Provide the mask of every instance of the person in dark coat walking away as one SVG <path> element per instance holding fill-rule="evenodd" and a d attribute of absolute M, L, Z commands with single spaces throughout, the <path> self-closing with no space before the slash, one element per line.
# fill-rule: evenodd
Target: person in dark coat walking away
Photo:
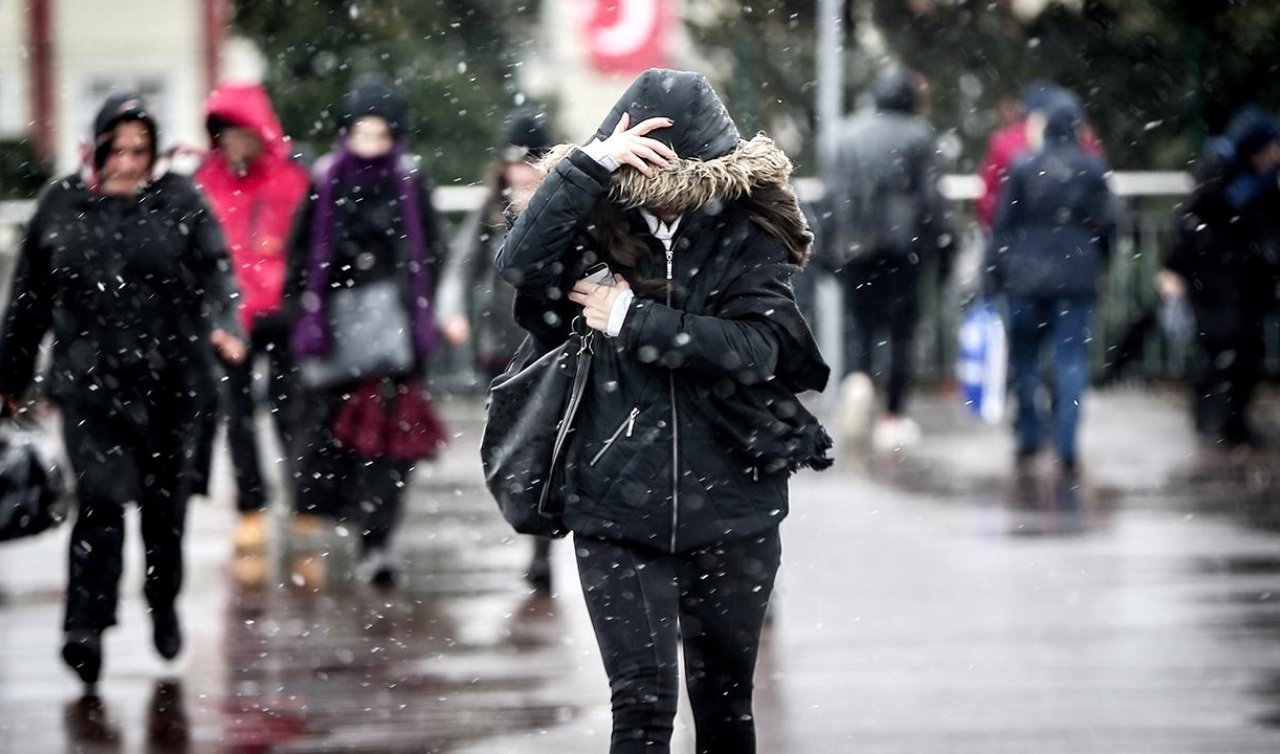
<path fill-rule="evenodd" d="M 243 364 L 227 369 L 225 412 L 228 418 L 228 441 L 237 484 L 237 506 L 240 516 L 234 535 L 233 575 L 242 586 L 263 587 L 267 575 L 266 548 L 268 494 L 259 451 L 253 383 L 256 357 L 263 356 L 267 363 L 267 397 L 282 452 L 286 479 L 292 478 L 291 443 L 289 429 L 292 360 L 288 343 L 288 326 L 281 311 L 289 235 L 294 214 L 308 189 L 308 173 L 289 155 L 289 139 L 285 136 L 265 90 L 258 84 L 223 84 L 211 94 L 206 105 L 208 130 L 212 147 L 194 177 L 218 219 L 224 233 L 241 296 L 241 324 L 248 340 L 249 356 Z"/>
<path fill-rule="evenodd" d="M 373 74 L 359 79 L 342 103 L 338 148 L 316 164 L 311 192 L 297 218 L 290 253 L 286 295 L 294 314 L 290 348 L 305 373 L 307 360 L 323 360 L 333 354 L 334 323 L 329 316 L 336 292 L 391 288 L 391 298 L 378 300 L 372 305 L 401 307 L 412 365 L 403 369 L 331 386 L 299 388 L 300 416 L 294 433 L 299 461 L 293 530 L 296 546 L 291 578 L 296 585 L 313 590 L 325 584 L 326 576 L 319 545 L 326 521 L 354 522 L 361 537 L 362 569 L 372 584 L 392 585 L 399 572 L 390 548 L 404 493 L 416 462 L 433 455 L 445 440 L 425 391 L 422 376 L 439 337 L 432 304 L 447 245 L 432 200 L 432 184 L 418 160 L 406 152 L 409 110 L 403 93 L 387 78 Z M 374 319 L 379 312 L 361 311 L 360 316 Z"/>
<path fill-rule="evenodd" d="M 58 179 L 43 191 L 23 242 L 0 340 L 0 393 L 13 410 L 32 385 L 38 350 L 46 332 L 53 332 L 52 365 L 42 386 L 60 411 L 65 444 L 75 476 L 78 511 L 70 541 L 63 658 L 89 686 L 97 681 L 102 665 L 102 631 L 115 624 L 123 555 L 125 507 L 137 503 L 146 553 L 145 595 L 152 614 L 154 647 L 167 660 L 181 651 L 182 635 L 175 602 L 183 581 L 182 540 L 200 416 L 216 394 L 213 355 L 235 365 L 245 358 L 236 318 L 234 285 L 218 223 L 193 184 L 177 175 L 155 173 L 159 129 L 145 102 L 135 94 L 108 97 L 94 121 L 93 140 L 83 172 Z"/>
<path fill-rule="evenodd" d="M 510 231 L 497 263 L 501 273 L 517 287 L 516 318 L 546 351 L 564 341 L 576 317 L 596 332 L 589 381 L 566 451 L 563 478 L 564 522 L 572 532 L 581 583 L 613 692 L 612 754 L 668 752 L 678 695 L 677 646 L 682 643 L 700 754 L 755 752 L 752 678 L 765 615 L 781 554 L 779 526 L 788 509 L 788 475 L 800 468 L 829 466 L 830 439 L 795 394 L 824 388 L 829 372 L 793 299 L 790 278 L 808 259 L 812 239 L 788 182 L 791 161 L 763 134 L 746 142 L 705 77 L 695 73 L 652 69 L 637 78 L 618 101 L 587 146 L 557 146 L 544 162 L 550 172 Z M 602 261 L 615 272 L 614 286 L 582 282 L 584 271 Z"/>
<path fill-rule="evenodd" d="M 1177 211 L 1172 251 L 1156 284 L 1165 300 L 1188 296 L 1196 321 L 1196 339 L 1203 356 L 1192 385 L 1195 427 L 1210 442 L 1231 445 L 1249 444 L 1257 440 L 1247 419 L 1264 352 L 1263 325 L 1265 315 L 1274 307 L 1280 244 L 1280 188 L 1277 184 L 1277 169 L 1280 165 L 1280 123 L 1259 108 L 1249 107 L 1237 114 L 1229 124 L 1224 137 L 1209 142 L 1199 163 L 1196 189 Z"/>
<path fill-rule="evenodd" d="M 1083 111 L 1076 96 L 1063 91 L 1045 108 L 1042 133 L 1033 133 L 1033 146 L 1039 148 L 1015 164 L 1003 190 L 987 258 L 988 289 L 1004 293 L 1008 310 L 1010 367 L 1018 404 L 1015 421 L 1016 457 L 1020 464 L 1030 461 L 1041 449 L 1047 424 L 1040 407 L 1041 351 L 1047 344 L 1053 350 L 1053 438 L 1064 477 L 1074 478 L 1077 468 L 1077 426 L 1089 375 L 1088 352 L 1098 281 L 1109 258 L 1115 223 L 1112 196 L 1106 181 L 1107 165 L 1078 146 Z"/>
<path fill-rule="evenodd" d="M 497 377 L 509 364 L 525 334 L 512 318 L 516 290 L 497 274 L 494 261 L 506 237 L 506 212 L 525 206 L 543 176 L 536 165 L 554 143 L 546 113 L 536 111 L 520 111 L 509 117 L 504 125 L 503 142 L 497 159 L 488 169 L 489 194 L 481 207 L 468 218 L 460 232 L 461 242 L 446 264 L 438 301 L 438 312 L 443 336 L 452 344 L 461 344 L 474 337 L 477 367 L 488 381 Z M 534 549 L 525 577 L 530 586 L 542 592 L 551 593 L 550 539 L 538 537 L 534 539 Z M 473 311 L 475 329 L 466 314 Z"/>
<path fill-rule="evenodd" d="M 921 267 L 936 259 L 941 280 L 949 275 L 954 242 L 945 224 L 945 206 L 940 194 L 934 131 L 925 119 L 917 114 L 918 91 L 913 72 L 894 64 L 880 73 L 874 84 L 874 108 L 854 115 L 842 125 L 837 156 L 839 177 L 831 209 L 837 231 L 829 266 L 838 269 L 837 277 L 843 283 L 845 311 L 845 378 L 841 385 L 840 434 L 848 441 L 858 443 L 870 428 L 874 396 L 873 353 L 876 342 L 889 341 L 885 412 L 874 425 L 872 444 L 879 452 L 894 450 L 918 441 L 920 428 L 906 416 L 906 397 L 912 370 L 912 352 L 917 321 Z"/>

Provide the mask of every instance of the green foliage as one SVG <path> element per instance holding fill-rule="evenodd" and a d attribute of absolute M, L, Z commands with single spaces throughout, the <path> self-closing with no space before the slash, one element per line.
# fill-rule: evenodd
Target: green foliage
<path fill-rule="evenodd" d="M 503 118 L 520 103 L 515 74 L 521 44 L 531 44 L 537 0 L 524 4 L 498 0 L 277 0 L 270 2 L 236 1 L 235 28 L 259 44 L 269 62 L 265 82 L 286 129 L 305 152 L 320 154 L 332 147 L 342 96 L 359 74 L 375 71 L 391 74 L 404 89 L 413 108 L 409 143 L 425 159 L 439 184 L 476 181 L 494 153 Z"/>
<path fill-rule="evenodd" d="M 52 178 L 52 165 L 37 159 L 32 142 L 25 139 L 0 139 L 0 200 L 21 200 L 34 198 L 43 185 Z"/>
<path fill-rule="evenodd" d="M 961 147 L 958 170 L 972 169 L 997 121 L 994 108 L 1001 97 L 1015 94 L 1034 78 L 1047 78 L 1076 90 L 1084 99 L 1089 116 L 1115 166 L 1128 169 L 1181 168 L 1207 134 L 1220 130 L 1233 111 L 1253 101 L 1273 109 L 1280 104 L 1280 4 L 1270 0 L 1191 2 L 1184 0 L 1085 0 L 1070 5 L 1053 2 L 1034 21 L 1022 21 L 997 0 L 849 0 L 849 52 L 846 57 L 847 103 L 857 102 L 881 61 L 862 43 L 872 22 L 889 55 L 924 73 L 931 83 L 931 118 L 939 130 L 954 133 Z M 810 146 L 814 119 L 815 38 L 814 0 L 777 0 L 767 9 L 711 1 L 688 21 L 692 36 L 718 62 L 719 84 L 736 115 L 745 110 L 767 127 L 794 121 Z"/>

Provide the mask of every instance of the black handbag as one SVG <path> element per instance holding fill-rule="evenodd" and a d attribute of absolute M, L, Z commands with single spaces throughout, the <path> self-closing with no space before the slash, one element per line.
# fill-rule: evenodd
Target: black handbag
<path fill-rule="evenodd" d="M 34 536 L 59 525 L 67 518 L 68 489 L 61 465 L 47 436 L 32 423 L 6 418 L 0 422 L 0 541 Z"/>
<path fill-rule="evenodd" d="M 569 533 L 561 517 L 564 510 L 563 483 L 563 451 L 586 387 L 591 361 L 592 334 L 574 331 L 564 344 L 540 356 L 532 337 L 525 339 L 508 369 L 491 383 L 487 397 L 487 416 L 481 443 L 481 455 L 486 485 L 498 504 L 503 517 L 518 533 L 559 538 Z"/>

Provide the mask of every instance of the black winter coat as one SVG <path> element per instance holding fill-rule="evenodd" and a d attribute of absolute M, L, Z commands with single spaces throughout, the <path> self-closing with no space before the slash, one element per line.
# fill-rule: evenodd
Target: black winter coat
<path fill-rule="evenodd" d="M 1171 252 L 1165 266 L 1186 279 L 1189 299 L 1196 314 L 1198 329 L 1202 337 L 1217 341 L 1233 339 L 1244 333 L 1261 327 L 1263 317 L 1275 302 L 1277 270 L 1269 258 L 1269 248 L 1280 240 L 1280 190 L 1273 186 L 1242 209 L 1236 209 L 1227 198 L 1223 178 L 1215 177 L 1202 183 L 1176 212 Z"/>
<path fill-rule="evenodd" d="M 788 512 L 788 471 L 751 454 L 759 432 L 734 433 L 725 412 L 759 410 L 790 418 L 803 415 L 797 442 L 818 443 L 826 436 L 794 398 L 794 391 L 823 388 L 828 372 L 796 307 L 790 281 L 797 269 L 784 245 L 749 218 L 739 202 L 712 202 L 684 213 L 670 255 L 673 282 L 658 291 L 638 285 L 641 278 L 660 281 L 667 277 L 667 258 L 636 212 L 628 213 L 636 237 L 645 239 L 652 252 L 629 277 L 637 295 L 620 335 L 612 340 L 596 334 L 590 382 L 565 455 L 565 523 L 577 534 L 623 540 L 677 553 L 776 527 Z M 563 341 L 579 308 L 565 297 L 587 266 L 606 257 L 585 228 L 584 218 L 609 192 L 612 176 L 585 153 L 574 151 L 556 165 L 510 231 L 496 266 L 517 287 L 516 320 L 548 350 Z"/>
<path fill-rule="evenodd" d="M 39 199 L 20 253 L 0 341 L 0 394 L 20 396 L 31 385 L 40 343 L 48 330 L 53 332 L 52 362 L 47 391 L 57 401 L 74 401 L 84 405 L 149 397 L 153 390 L 164 389 L 190 397 L 193 412 L 210 403 L 216 397 L 215 367 L 210 332 L 218 328 L 239 335 L 234 286 L 221 230 L 192 182 L 170 173 L 146 185 L 137 196 L 122 198 L 97 195 L 80 176 L 68 176 L 49 185 Z"/>

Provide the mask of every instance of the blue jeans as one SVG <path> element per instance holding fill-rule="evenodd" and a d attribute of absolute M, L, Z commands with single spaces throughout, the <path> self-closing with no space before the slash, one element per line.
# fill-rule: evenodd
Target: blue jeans
<path fill-rule="evenodd" d="M 1081 297 L 1067 298 L 1035 297 L 1008 295 L 1010 367 L 1018 406 L 1015 421 L 1015 435 L 1018 456 L 1023 457 L 1036 453 L 1044 440 L 1046 421 L 1038 399 L 1041 381 L 1040 356 L 1047 343 L 1052 349 L 1053 368 L 1052 403 L 1053 440 L 1061 462 L 1072 467 L 1077 462 L 1076 439 L 1080 411 L 1089 376 L 1088 355 L 1094 299 Z"/>

